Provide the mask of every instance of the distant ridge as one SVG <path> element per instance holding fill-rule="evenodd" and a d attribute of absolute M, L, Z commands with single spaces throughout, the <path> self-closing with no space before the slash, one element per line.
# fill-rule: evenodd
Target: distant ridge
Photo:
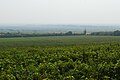
<path fill-rule="evenodd" d="M 83 32 L 85 28 L 87 31 L 87 32 L 91 32 L 106 31 L 111 31 L 120 30 L 120 25 L 73 25 L 69 24 L 67 25 L 63 24 L 61 25 L 57 24 L 55 25 L 49 24 L 45 24 L 41 25 L 37 24 L 36 25 L 32 24 L 18 25 L 19 24 L 11 25 L 13 24 L 9 25 L 0 25 L 0 32 L 4 32 L 5 30 L 5 32 L 14 31 L 12 32 L 17 31 L 24 31 L 31 32 L 35 32 L 35 31 L 43 33 L 54 32 L 65 32 L 69 31 L 78 32 Z"/>

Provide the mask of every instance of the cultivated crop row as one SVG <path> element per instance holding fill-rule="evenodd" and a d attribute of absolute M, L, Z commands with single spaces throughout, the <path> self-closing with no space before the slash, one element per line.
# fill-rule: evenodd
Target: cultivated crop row
<path fill-rule="evenodd" d="M 101 45 L 81 46 L 75 46 L 61 47 L 41 48 L 28 47 L 19 49 L 15 48 L 10 49 L 3 51 L 5 50 L 1 50 L 0 55 L 0 80 L 44 80 L 42 79 L 49 80 L 120 80 L 120 44 L 103 44 L 105 45 Z"/>

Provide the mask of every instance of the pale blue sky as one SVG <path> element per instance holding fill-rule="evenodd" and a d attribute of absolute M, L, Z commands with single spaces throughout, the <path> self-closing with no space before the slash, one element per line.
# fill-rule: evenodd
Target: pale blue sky
<path fill-rule="evenodd" d="M 0 24 L 120 24 L 120 0 L 0 0 Z"/>

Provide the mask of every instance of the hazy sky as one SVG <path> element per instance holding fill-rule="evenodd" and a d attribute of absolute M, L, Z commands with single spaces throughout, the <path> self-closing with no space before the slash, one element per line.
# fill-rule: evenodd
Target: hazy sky
<path fill-rule="evenodd" d="M 120 0 L 0 0 L 0 24 L 120 24 Z"/>

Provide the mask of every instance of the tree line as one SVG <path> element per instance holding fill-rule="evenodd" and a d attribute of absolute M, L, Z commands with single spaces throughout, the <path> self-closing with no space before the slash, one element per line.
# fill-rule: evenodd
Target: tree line
<path fill-rule="evenodd" d="M 101 36 L 120 36 L 120 31 L 118 30 L 111 32 L 94 32 L 89 35 Z"/>
<path fill-rule="evenodd" d="M 71 31 L 69 31 L 65 33 L 60 32 L 58 33 L 48 33 L 44 34 L 36 33 L 30 33 L 32 34 L 17 32 L 19 33 L 9 33 L 11 32 L 4 33 L 0 33 L 0 38 L 5 38 L 18 37 L 34 37 L 47 36 L 80 36 L 84 35 L 95 36 L 120 36 L 120 31 L 118 30 L 111 32 L 93 32 L 88 34 L 86 30 L 84 30 L 83 33 L 74 33 Z"/>

